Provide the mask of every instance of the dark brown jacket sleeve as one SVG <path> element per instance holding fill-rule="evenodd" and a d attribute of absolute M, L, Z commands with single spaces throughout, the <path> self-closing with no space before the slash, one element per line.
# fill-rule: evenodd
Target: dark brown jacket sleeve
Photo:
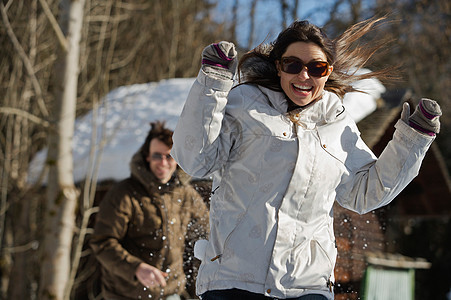
<path fill-rule="evenodd" d="M 128 229 L 129 223 L 133 213 L 133 206 L 130 197 L 130 193 L 126 183 L 124 182 L 115 186 L 109 191 L 101 202 L 99 211 L 96 217 L 96 221 L 93 235 L 90 240 L 90 245 L 100 263 L 109 271 L 129 282 L 136 281 L 135 274 L 136 269 L 142 260 L 137 257 L 132 255 L 123 247 L 121 243 L 126 235 Z"/>

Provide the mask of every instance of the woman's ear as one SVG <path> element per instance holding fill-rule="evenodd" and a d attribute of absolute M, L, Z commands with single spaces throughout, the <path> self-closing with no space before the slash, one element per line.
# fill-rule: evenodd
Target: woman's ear
<path fill-rule="evenodd" d="M 330 66 L 329 69 L 327 76 L 329 76 L 332 72 L 334 68 L 332 67 L 334 66 Z"/>
<path fill-rule="evenodd" d="M 280 62 L 281 61 L 277 60 L 275 62 L 276 64 L 277 74 L 280 78 L 281 74 L 281 69 Z"/>

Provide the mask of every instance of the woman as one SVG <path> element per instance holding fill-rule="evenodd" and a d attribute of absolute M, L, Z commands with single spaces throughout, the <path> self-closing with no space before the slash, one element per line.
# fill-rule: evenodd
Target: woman
<path fill-rule="evenodd" d="M 197 254 L 202 260 L 197 280 L 197 293 L 204 299 L 333 299 L 334 268 L 336 257 L 332 207 L 335 200 L 348 209 L 363 214 L 389 203 L 417 174 L 422 160 L 439 128 L 440 108 L 435 101 L 424 99 L 411 117 L 408 106 L 403 108 L 402 120 L 398 121 L 393 139 L 378 159 L 374 155 L 361 139 L 356 125 L 346 112 L 340 99 L 347 91 L 351 91 L 350 82 L 361 78 L 348 71 L 363 66 L 374 49 L 349 48 L 349 44 L 371 30 L 379 20 L 372 19 L 356 25 L 336 40 L 331 40 L 317 27 L 307 22 L 295 22 L 280 34 L 272 44 L 258 47 L 243 57 L 239 63 L 240 84 L 232 89 L 236 55 L 233 43 L 223 42 L 206 47 L 203 53 L 202 68 L 192 88 L 175 131 L 172 155 L 186 172 L 197 177 L 213 176 L 210 218 L 211 235 L 203 250 L 198 247 Z M 365 74 L 364 78 L 387 73 L 381 72 Z"/>

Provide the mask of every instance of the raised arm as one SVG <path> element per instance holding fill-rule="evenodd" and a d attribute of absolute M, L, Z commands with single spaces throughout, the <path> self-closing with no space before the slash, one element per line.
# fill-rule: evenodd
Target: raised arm
<path fill-rule="evenodd" d="M 226 111 L 227 97 L 232 85 L 236 67 L 237 55 L 234 45 L 228 42 L 208 45 L 202 52 L 202 67 L 196 80 L 192 87 L 173 135 L 174 144 L 171 153 L 183 170 L 192 176 L 199 177 L 204 177 L 210 174 L 221 166 L 221 161 L 227 158 L 231 146 L 230 135 L 222 134 L 222 129 Z"/>
<path fill-rule="evenodd" d="M 365 213 L 387 204 L 395 198 L 417 175 L 424 157 L 440 128 L 439 117 L 442 113 L 440 107 L 434 100 L 422 99 L 411 116 L 408 103 L 404 104 L 401 118 L 395 126 L 396 130 L 393 137 L 377 160 L 370 161 L 363 167 L 353 170 L 343 178 L 342 183 L 337 190 L 337 200 L 342 206 L 360 213 Z M 358 149 L 351 155 L 354 161 L 364 160 L 363 156 L 368 157 L 363 150 Z M 359 139 L 360 144 L 364 143 Z"/>

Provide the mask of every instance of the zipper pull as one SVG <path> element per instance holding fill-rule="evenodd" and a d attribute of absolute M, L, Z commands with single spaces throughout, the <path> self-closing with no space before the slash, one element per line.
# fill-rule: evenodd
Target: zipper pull
<path fill-rule="evenodd" d="M 223 255 L 220 254 L 216 256 L 211 259 L 212 262 L 218 259 Z"/>

